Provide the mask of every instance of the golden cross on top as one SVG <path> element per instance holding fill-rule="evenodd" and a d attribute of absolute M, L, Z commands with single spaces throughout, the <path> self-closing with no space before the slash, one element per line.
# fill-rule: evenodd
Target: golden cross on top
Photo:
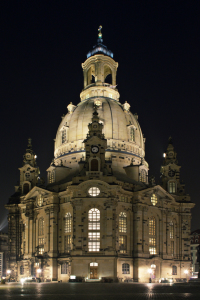
<path fill-rule="evenodd" d="M 102 38 L 102 33 L 101 32 L 102 26 L 100 25 L 98 29 L 99 32 L 98 37 L 101 38 Z"/>

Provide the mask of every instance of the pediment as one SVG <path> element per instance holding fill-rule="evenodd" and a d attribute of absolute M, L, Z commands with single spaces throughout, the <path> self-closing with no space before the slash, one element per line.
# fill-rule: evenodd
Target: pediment
<path fill-rule="evenodd" d="M 46 196 L 54 194 L 54 192 L 49 191 L 45 189 L 44 189 L 36 186 L 32 188 L 29 192 L 30 193 L 27 193 L 23 200 L 27 200 L 31 198 L 35 198 L 39 195 L 41 194 L 43 197 Z"/>

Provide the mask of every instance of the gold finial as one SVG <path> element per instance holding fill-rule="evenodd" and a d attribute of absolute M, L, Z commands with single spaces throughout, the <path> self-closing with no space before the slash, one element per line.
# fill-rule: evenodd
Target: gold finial
<path fill-rule="evenodd" d="M 98 34 L 98 38 L 102 39 L 102 33 L 101 32 L 102 26 L 100 25 L 98 29 L 99 33 Z"/>

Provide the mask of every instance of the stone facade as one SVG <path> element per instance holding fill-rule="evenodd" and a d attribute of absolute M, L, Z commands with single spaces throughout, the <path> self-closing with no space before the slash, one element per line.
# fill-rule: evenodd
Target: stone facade
<path fill-rule="evenodd" d="M 161 185 L 156 185 L 153 178 L 148 181 L 148 164 L 145 160 L 145 142 L 137 117 L 130 112 L 130 105 L 126 102 L 122 105 L 119 101 L 119 93 L 116 87 L 116 73 L 118 65 L 113 59 L 113 55 L 102 43 L 102 34 L 99 34 L 96 48 L 88 54 L 88 59 L 82 64 L 84 76 L 84 88 L 80 95 L 81 101 L 76 107 L 71 102 L 68 106 L 68 113 L 63 117 L 56 136 L 55 143 L 54 159 L 47 171 L 48 177 L 47 187 L 39 178 L 39 169 L 36 164 L 36 156 L 33 151 L 30 138 L 24 158 L 23 165 L 20 169 L 20 184 L 15 189 L 15 194 L 10 198 L 6 207 L 8 211 L 10 251 L 9 262 L 12 274 L 18 281 L 21 277 L 36 276 L 45 281 L 63 280 L 68 281 L 71 274 L 93 280 L 107 277 L 116 280 L 133 280 L 141 282 L 163 278 L 185 278 L 184 270 L 191 270 L 190 246 L 191 209 L 194 205 L 184 191 L 184 186 L 180 181 L 180 172 L 174 148 L 170 138 L 164 162 L 161 168 L 162 180 Z M 105 81 L 109 75 L 113 78 L 110 84 Z"/>

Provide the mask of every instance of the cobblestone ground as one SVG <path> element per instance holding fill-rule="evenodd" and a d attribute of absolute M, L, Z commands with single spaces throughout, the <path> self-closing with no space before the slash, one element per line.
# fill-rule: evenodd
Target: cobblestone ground
<path fill-rule="evenodd" d="M 172 285 L 166 284 L 149 284 L 127 283 L 112 283 L 114 284 L 104 283 L 31 283 L 22 285 L 9 283 L 11 284 L 0 285 L 0 299 L 15 299 L 13 300 L 24 299 L 34 300 L 38 299 L 59 300 L 66 299 L 75 300 L 79 299 L 84 300 L 115 300 L 130 299 L 134 300 L 153 299 L 168 300 L 189 299 L 200 300 L 200 284 L 176 284 Z"/>

